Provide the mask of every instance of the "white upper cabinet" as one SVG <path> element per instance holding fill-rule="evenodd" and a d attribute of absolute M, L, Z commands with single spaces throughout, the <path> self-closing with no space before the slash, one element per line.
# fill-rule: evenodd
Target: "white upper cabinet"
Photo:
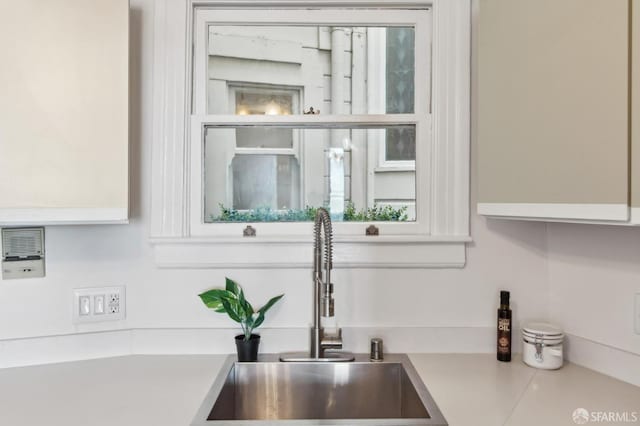
<path fill-rule="evenodd" d="M 99 223 L 123 223 L 128 219 L 128 34 L 129 6 L 127 0 L 20 0 L 0 3 L 0 198 L 0 225 Z"/>
<path fill-rule="evenodd" d="M 637 109 L 630 110 L 630 98 L 637 106 L 637 73 L 630 68 L 637 65 L 638 42 L 631 56 L 630 0 L 612 0 L 605 2 L 594 0 L 509 0 L 481 0 L 479 30 L 479 111 L 478 122 L 479 192 L 478 213 L 491 216 L 552 221 L 578 221 L 612 223 L 630 223 L 630 192 L 640 193 L 640 175 L 635 178 L 637 186 L 629 183 L 640 171 L 640 161 L 631 168 L 631 119 L 635 120 L 634 134 L 638 126 Z M 637 10 L 631 28 L 640 27 Z M 636 87 L 635 95 L 631 97 L 631 87 Z"/>

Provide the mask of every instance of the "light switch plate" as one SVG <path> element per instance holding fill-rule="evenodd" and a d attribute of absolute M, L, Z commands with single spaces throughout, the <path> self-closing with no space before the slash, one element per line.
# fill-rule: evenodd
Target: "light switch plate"
<path fill-rule="evenodd" d="M 122 320 L 125 318 L 126 308 L 126 298 L 124 286 L 113 287 L 87 288 L 74 289 L 73 294 L 73 324 Z M 85 306 L 88 300 L 88 313 Z"/>

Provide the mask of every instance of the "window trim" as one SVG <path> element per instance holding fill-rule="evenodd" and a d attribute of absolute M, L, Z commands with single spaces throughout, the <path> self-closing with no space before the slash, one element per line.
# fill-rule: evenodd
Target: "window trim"
<path fill-rule="evenodd" d="M 310 266 L 311 223 L 308 236 L 272 237 L 260 235 L 249 239 L 233 236 L 220 238 L 194 237 L 190 228 L 191 214 L 189 205 L 190 189 L 189 166 L 191 151 L 187 137 L 189 124 L 185 111 L 190 102 L 187 91 L 191 73 L 190 54 L 192 47 L 190 26 L 194 21 L 193 8 L 199 6 L 226 8 L 293 7 L 372 7 L 376 8 L 433 7 L 433 65 L 432 88 L 434 145 L 429 153 L 429 162 L 432 166 L 431 183 L 438 190 L 431 195 L 429 235 L 382 235 L 378 237 L 354 236 L 346 240 L 336 237 L 336 267 L 462 267 L 465 263 L 465 241 L 469 241 L 469 142 L 470 98 L 470 0 L 445 0 L 392 2 L 353 0 L 349 1 L 329 0 L 322 2 L 296 1 L 227 1 L 161 0 L 156 3 L 154 47 L 154 138 L 152 165 L 151 240 L 155 244 L 156 261 L 159 266 L 173 268 L 262 267 L 306 267 Z"/>

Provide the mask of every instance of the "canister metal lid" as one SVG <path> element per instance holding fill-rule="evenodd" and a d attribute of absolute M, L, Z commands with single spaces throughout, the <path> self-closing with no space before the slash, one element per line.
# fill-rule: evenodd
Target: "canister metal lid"
<path fill-rule="evenodd" d="M 552 324 L 545 322 L 539 322 L 530 322 L 523 324 L 522 329 L 522 334 L 526 334 L 542 336 L 547 337 L 555 337 L 555 338 L 563 336 L 564 334 L 560 328 Z"/>
<path fill-rule="evenodd" d="M 530 322 L 524 324 L 522 328 L 522 337 L 525 342 L 534 343 L 541 343 L 545 345 L 556 345 L 561 344 L 564 339 L 564 334 L 560 328 L 555 326 L 555 325 L 544 322 Z"/>

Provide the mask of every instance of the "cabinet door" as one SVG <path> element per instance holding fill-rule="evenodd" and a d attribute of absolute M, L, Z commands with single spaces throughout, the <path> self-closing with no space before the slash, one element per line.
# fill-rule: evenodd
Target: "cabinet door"
<path fill-rule="evenodd" d="M 127 0 L 22 0 L 0 2 L 0 51 L 2 56 L 0 70 L 0 225 L 75 223 L 109 223 L 126 221 L 128 210 L 128 33 L 129 8 Z"/>
<path fill-rule="evenodd" d="M 631 154 L 632 158 L 631 165 L 631 222 L 634 224 L 640 224 L 640 0 L 632 0 L 632 21 L 631 30 L 632 40 L 631 44 L 632 48 L 631 53 L 632 60 L 631 73 Z"/>
<path fill-rule="evenodd" d="M 629 175 L 629 0 L 599 0 L 480 0 L 478 71 L 478 122 L 479 214 L 498 216 L 556 220 L 628 221 Z"/>

